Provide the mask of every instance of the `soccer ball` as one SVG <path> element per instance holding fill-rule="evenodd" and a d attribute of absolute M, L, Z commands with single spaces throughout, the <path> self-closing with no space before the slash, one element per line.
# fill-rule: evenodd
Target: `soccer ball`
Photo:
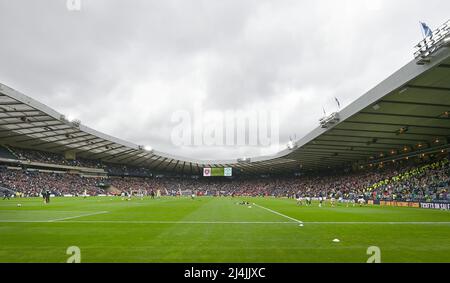
<path fill-rule="evenodd" d="M 21 207 L 21 204 L 17 204 L 17 207 Z"/>

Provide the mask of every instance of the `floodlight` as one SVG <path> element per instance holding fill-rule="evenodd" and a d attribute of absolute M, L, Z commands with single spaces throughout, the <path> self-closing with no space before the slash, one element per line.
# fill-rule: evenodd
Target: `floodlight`
<path fill-rule="evenodd" d="M 244 157 L 243 158 L 239 158 L 237 161 L 239 162 L 237 163 L 246 163 L 250 162 L 250 158 Z"/>
<path fill-rule="evenodd" d="M 292 141 L 289 141 L 287 145 L 287 146 L 290 150 L 294 149 L 295 145 L 296 144 Z"/>
<path fill-rule="evenodd" d="M 76 120 L 76 118 L 74 116 L 70 115 L 67 116 L 67 121 L 72 122 Z"/>

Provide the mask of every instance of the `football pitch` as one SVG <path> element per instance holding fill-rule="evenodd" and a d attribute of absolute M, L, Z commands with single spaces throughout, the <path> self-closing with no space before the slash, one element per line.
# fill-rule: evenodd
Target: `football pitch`
<path fill-rule="evenodd" d="M 65 252 L 74 245 L 80 249 L 81 262 L 239 262 L 267 263 L 300 262 L 349 262 L 364 263 L 371 256 L 367 254 L 368 247 L 377 246 L 380 250 L 381 262 L 450 262 L 450 211 L 371 206 L 363 207 L 347 207 L 343 203 L 334 208 L 327 205 L 320 208 L 316 202 L 311 207 L 297 206 L 295 200 L 278 198 L 225 198 L 201 197 L 194 199 L 186 198 L 164 197 L 160 199 L 136 198 L 128 202 L 116 197 L 91 197 L 87 198 L 52 198 L 50 204 L 44 204 L 40 198 L 0 200 L 0 262 L 66 262 L 71 255 Z M 238 204 L 244 200 L 251 205 Z"/>

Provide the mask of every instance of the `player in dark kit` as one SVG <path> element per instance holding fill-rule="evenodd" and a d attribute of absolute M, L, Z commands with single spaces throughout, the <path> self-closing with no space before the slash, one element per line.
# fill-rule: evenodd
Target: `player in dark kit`
<path fill-rule="evenodd" d="M 3 200 L 8 199 L 9 200 L 10 199 L 10 195 L 9 192 L 5 191 L 4 194 Z"/>
<path fill-rule="evenodd" d="M 48 204 L 50 201 L 50 191 L 46 190 L 41 194 L 43 195 L 44 203 Z"/>
<path fill-rule="evenodd" d="M 154 199 L 155 198 L 155 194 L 154 190 L 151 190 L 150 196 L 151 194 L 151 199 Z"/>

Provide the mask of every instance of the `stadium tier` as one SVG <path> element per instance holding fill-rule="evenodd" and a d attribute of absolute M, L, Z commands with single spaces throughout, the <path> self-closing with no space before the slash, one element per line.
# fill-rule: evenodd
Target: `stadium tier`
<path fill-rule="evenodd" d="M 354 200 L 362 196 L 366 201 L 370 200 L 446 202 L 450 201 L 448 193 L 449 177 L 449 168 L 448 154 L 443 152 L 406 159 L 400 161 L 360 167 L 355 170 L 349 168 L 341 170 L 326 171 L 294 176 L 241 176 L 237 178 L 201 178 L 197 176 L 138 176 L 143 172 L 137 171 L 134 177 L 128 176 L 130 170 L 125 166 L 112 165 L 111 169 L 104 165 L 107 172 L 114 172 L 109 175 L 87 176 L 72 170 L 58 170 L 58 164 L 67 164 L 56 155 L 8 148 L 9 152 L 15 156 L 54 165 L 54 168 L 39 169 L 39 166 L 23 167 L 17 167 L 5 165 L 0 169 L 0 186 L 25 196 L 40 196 L 43 191 L 49 191 L 56 196 L 71 195 L 101 195 L 123 193 L 135 194 L 139 192 L 148 195 L 156 191 L 160 191 L 162 195 L 181 195 L 182 191 L 198 195 L 221 196 L 268 196 L 293 198 L 304 197 L 318 198 L 322 197 L 327 198 L 332 196 L 343 201 Z M 88 162 L 97 168 L 100 163 Z M 49 163 L 53 160 L 57 163 Z"/>

